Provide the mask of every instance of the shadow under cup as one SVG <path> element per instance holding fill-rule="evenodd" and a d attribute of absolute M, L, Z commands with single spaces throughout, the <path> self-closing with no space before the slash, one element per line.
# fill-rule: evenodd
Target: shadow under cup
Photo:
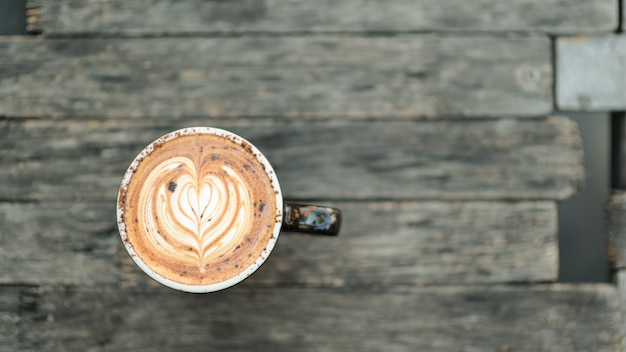
<path fill-rule="evenodd" d="M 133 161 L 123 177 L 117 200 L 117 219 L 120 236 L 129 255 L 145 273 L 158 282 L 171 288 L 188 292 L 203 293 L 221 290 L 237 284 L 255 272 L 271 253 L 281 230 L 333 236 L 338 234 L 341 222 L 341 211 L 330 207 L 284 202 L 278 179 L 271 165 L 257 148 L 241 137 L 231 132 L 211 127 L 193 127 L 170 132 L 148 145 Z"/>

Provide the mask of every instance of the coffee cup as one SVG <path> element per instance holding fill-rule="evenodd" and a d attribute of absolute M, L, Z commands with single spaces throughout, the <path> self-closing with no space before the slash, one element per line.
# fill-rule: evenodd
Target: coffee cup
<path fill-rule="evenodd" d="M 135 263 L 151 278 L 168 287 L 185 292 L 204 293 L 222 290 L 237 284 L 252 274 L 265 262 L 275 245 L 281 231 L 337 236 L 341 222 L 341 211 L 332 207 L 286 202 L 283 198 L 277 175 L 266 157 L 251 143 L 232 132 L 212 127 L 191 127 L 168 133 L 146 146 L 132 162 L 123 177 L 117 198 L 117 220 L 120 236 L 126 250 Z"/>

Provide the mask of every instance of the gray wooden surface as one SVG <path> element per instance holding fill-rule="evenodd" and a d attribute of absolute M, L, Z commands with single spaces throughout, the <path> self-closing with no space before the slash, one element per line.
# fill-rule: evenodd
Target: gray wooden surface
<path fill-rule="evenodd" d="M 590 89 L 589 95 L 574 93 L 573 109 L 607 108 L 595 96 L 598 65 L 614 80 L 621 78 L 621 36 L 584 39 L 563 36 L 613 31 L 617 26 L 617 0 L 482 0 L 469 2 L 424 0 L 257 1 L 89 0 L 44 0 L 28 7 L 30 30 L 44 32 L 44 36 L 0 37 L 0 351 L 465 351 L 622 351 L 624 272 L 617 271 L 617 284 L 553 284 L 558 278 L 557 202 L 574 195 L 584 182 L 581 141 L 577 126 L 565 117 L 550 117 L 558 94 L 558 107 L 569 108 L 561 98 L 569 74 L 589 81 L 567 83 L 569 89 Z M 209 295 L 184 294 L 162 287 L 140 272 L 122 248 L 115 224 L 115 197 L 124 169 L 145 145 L 170 130 L 193 125 L 215 126 L 235 131 L 259 146 L 277 170 L 286 198 L 335 205 L 344 211 L 343 232 L 335 239 L 283 233 L 268 261 L 252 277 L 232 289 Z M 614 197 L 612 217 L 626 207 Z M 612 239 L 614 258 L 625 248 Z"/>
<path fill-rule="evenodd" d="M 343 210 L 345 221 L 340 238 L 322 238 L 298 234 L 284 233 L 267 263 L 244 284 L 255 286 L 368 286 L 404 284 L 450 283 L 530 282 L 555 280 L 558 270 L 557 224 L 555 205 L 551 202 L 501 203 L 497 202 L 335 202 L 331 203 Z M 122 247 L 116 227 L 114 202 L 100 203 L 48 203 L 0 204 L 0 267 L 0 284 L 70 284 L 75 285 L 120 284 L 131 286 L 155 286 L 151 280 L 136 268 Z"/>
<path fill-rule="evenodd" d="M 543 119 L 520 119 L 457 121 L 314 121 L 238 120 L 223 119 L 147 120 L 88 119 L 72 120 L 0 120 L 0 147 L 3 151 L 0 161 L 0 200 L 115 200 L 121 177 L 130 163 L 143 147 L 167 132 L 186 126 L 205 125 L 229 129 L 247 138 L 264 152 L 277 171 L 286 198 L 297 199 L 563 199 L 574 193 L 583 181 L 582 152 L 578 131 L 575 124 L 562 116 Z"/>
<path fill-rule="evenodd" d="M 623 307 L 626 307 L 626 270 L 622 269 L 619 269 L 614 272 L 614 280 L 617 284 L 618 292 L 620 296 L 620 301 L 622 308 L 621 311 L 622 315 L 622 336 L 626 336 L 626 320 L 626 311 Z M 626 351 L 626 344 L 622 343 L 622 352 Z"/>
<path fill-rule="evenodd" d="M 607 219 L 607 243 L 608 255 L 614 279 L 617 285 L 622 307 L 626 307 L 626 194 L 623 190 L 617 191 L 616 189 L 611 196 L 606 209 Z M 626 337 L 626 310 L 622 309 L 622 334 Z M 626 344 L 622 344 L 622 351 L 626 351 Z"/>
<path fill-rule="evenodd" d="M 607 240 L 609 257 L 613 269 L 626 269 L 626 193 L 622 192 L 614 192 L 607 207 L 608 231 L 608 236 Z"/>
<path fill-rule="evenodd" d="M 598 111 L 626 110 L 626 65 L 626 37 L 621 34 L 606 34 L 608 35 L 564 37 L 556 39 L 556 56 L 557 60 L 556 81 L 556 98 L 558 107 L 563 110 Z"/>
<path fill-rule="evenodd" d="M 0 322 L 9 343 L 16 324 L 21 332 L 14 338 L 22 350 L 51 351 L 155 351 L 183 351 L 212 350 L 247 351 L 512 351 L 615 351 L 619 349 L 621 334 L 619 303 L 615 287 L 607 284 L 591 285 L 559 285 L 467 287 L 463 286 L 394 288 L 377 290 L 293 289 L 288 288 L 251 290 L 237 288 L 211 295 L 190 295 L 167 290 L 138 291 L 111 287 L 47 287 L 35 288 L 9 287 L 0 292 L 0 314 L 15 316 L 13 302 L 19 299 L 18 324 L 10 319 Z"/>
<path fill-rule="evenodd" d="M 622 269 L 614 271 L 614 281 L 617 285 L 618 293 L 620 297 L 620 303 L 622 307 L 621 311 L 622 317 L 622 337 L 626 336 L 626 311 L 622 308 L 626 306 L 626 271 Z M 626 345 L 622 341 L 622 352 L 626 351 Z"/>
<path fill-rule="evenodd" d="M 20 300 L 19 290 L 14 287 L 1 286 L 0 289 L 0 350 L 5 351 L 19 351 L 20 349 L 18 338 L 19 330 L 17 326 L 20 320 L 20 314 L 19 310 Z"/>
<path fill-rule="evenodd" d="M 555 33 L 608 32 L 616 29 L 618 25 L 618 0 L 560 0 L 556 1 L 534 0 L 480 0 L 466 1 L 444 0 L 361 0 L 325 1 L 268 0 L 204 1 L 200 0 L 172 2 L 153 0 L 41 0 L 41 11 L 34 11 L 31 26 L 31 30 L 43 30 L 46 35 L 80 35 L 97 33 L 130 35 L 142 33 L 159 34 L 169 33 L 254 32 L 305 32 L 357 31 L 377 32 L 422 31 L 525 31 Z"/>
<path fill-rule="evenodd" d="M 0 115 L 16 117 L 82 117 L 87 116 L 126 117 L 158 117 L 177 118 L 183 116 L 237 117 L 260 116 L 371 118 L 478 116 L 535 116 L 550 113 L 553 104 L 552 90 L 551 43 L 546 37 L 476 35 L 471 37 L 454 35 L 411 34 L 396 36 L 257 36 L 202 38 L 141 38 L 77 39 L 0 38 Z"/>

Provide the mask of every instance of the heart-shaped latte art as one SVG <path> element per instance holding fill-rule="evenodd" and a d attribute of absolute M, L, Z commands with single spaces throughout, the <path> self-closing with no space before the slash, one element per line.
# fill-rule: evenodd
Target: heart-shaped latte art
<path fill-rule="evenodd" d="M 239 244 L 243 236 L 251 230 L 254 209 L 252 197 L 244 180 L 229 165 L 221 165 L 208 170 L 200 168 L 191 159 L 184 157 L 176 157 L 165 161 L 153 168 L 142 185 L 139 202 L 144 205 L 142 217 L 147 238 L 155 248 L 159 248 L 160 254 L 179 261 L 184 257 L 187 264 L 195 263 L 202 273 L 206 264 L 232 250 Z"/>

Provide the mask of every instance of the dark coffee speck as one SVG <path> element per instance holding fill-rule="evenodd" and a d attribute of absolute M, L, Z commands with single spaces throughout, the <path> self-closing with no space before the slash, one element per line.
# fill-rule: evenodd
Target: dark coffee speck
<path fill-rule="evenodd" d="M 168 189 L 171 193 L 175 192 L 175 190 L 177 186 L 178 185 L 174 182 L 169 182 Z"/>

